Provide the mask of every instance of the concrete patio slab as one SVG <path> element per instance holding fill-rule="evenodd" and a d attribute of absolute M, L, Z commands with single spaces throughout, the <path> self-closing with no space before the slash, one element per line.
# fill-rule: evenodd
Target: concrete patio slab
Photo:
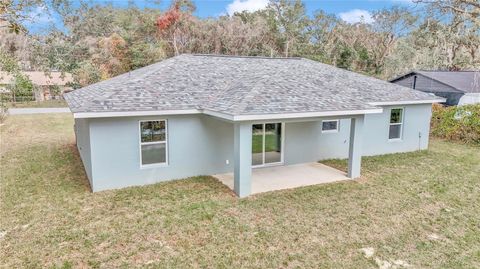
<path fill-rule="evenodd" d="M 274 166 L 258 168 L 254 168 L 252 171 L 251 193 L 254 194 L 278 190 L 294 188 L 304 186 L 314 185 L 352 179 L 347 177 L 346 173 L 320 163 L 306 163 L 302 164 L 283 166 Z M 234 184 L 234 177 L 233 173 L 228 173 L 224 174 L 212 175 L 221 182 L 233 190 Z"/>

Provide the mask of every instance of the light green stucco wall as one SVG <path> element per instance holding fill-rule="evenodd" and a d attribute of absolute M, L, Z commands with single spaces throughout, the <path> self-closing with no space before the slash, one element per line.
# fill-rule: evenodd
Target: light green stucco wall
<path fill-rule="evenodd" d="M 103 118 L 84 120 L 76 120 L 77 138 L 79 150 L 94 191 L 137 185 L 143 185 L 168 180 L 185 178 L 191 176 L 233 172 L 234 168 L 234 124 L 209 116 L 199 115 L 182 115 L 163 117 L 135 117 Z M 391 107 L 384 107 L 384 113 L 366 115 L 363 123 L 362 155 L 374 155 L 427 149 L 431 109 L 431 104 L 401 106 L 405 109 L 402 141 L 388 142 L 388 124 Z M 341 119 L 339 133 L 321 133 L 321 119 L 311 121 L 295 122 L 291 120 L 285 123 L 284 164 L 292 164 L 310 162 L 331 158 L 347 158 L 350 138 L 350 119 Z M 166 119 L 168 123 L 168 145 L 169 165 L 150 168 L 140 168 L 140 155 L 138 121 L 149 120 Z"/>

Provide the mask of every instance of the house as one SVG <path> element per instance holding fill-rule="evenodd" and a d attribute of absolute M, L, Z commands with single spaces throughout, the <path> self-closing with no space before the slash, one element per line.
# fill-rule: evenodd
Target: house
<path fill-rule="evenodd" d="M 73 83 L 73 76 L 69 73 L 64 73 L 56 71 L 47 72 L 37 71 L 23 71 L 22 73 L 26 75 L 32 82 L 36 87 L 36 88 L 33 94 L 36 101 L 40 101 L 52 99 L 58 99 L 61 94 L 72 89 L 69 84 Z M 13 76 L 6 72 L 0 70 L 0 93 L 9 93 L 7 85 L 11 84 L 13 81 Z"/>
<path fill-rule="evenodd" d="M 480 71 L 413 71 L 390 80 L 390 82 L 425 92 L 434 94 L 447 99 L 446 105 L 459 105 L 476 103 L 480 103 Z"/>
<path fill-rule="evenodd" d="M 93 192 L 136 185 L 142 185 L 200 175 L 232 173 L 234 191 L 242 198 L 252 193 L 252 178 L 265 167 L 288 166 L 332 158 L 348 158 L 348 178 L 359 178 L 362 156 L 411 151 L 428 148 L 431 104 L 445 100 L 439 97 L 306 59 L 298 58 L 278 58 L 202 55 L 180 55 L 65 94 L 65 98 L 74 116 L 77 145 Z"/>

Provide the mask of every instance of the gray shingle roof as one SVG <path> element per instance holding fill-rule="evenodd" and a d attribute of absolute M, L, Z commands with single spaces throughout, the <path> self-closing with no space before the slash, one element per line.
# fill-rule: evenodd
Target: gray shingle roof
<path fill-rule="evenodd" d="M 376 108 L 371 102 L 421 101 L 439 99 L 432 95 L 321 63 L 301 58 L 277 58 L 200 55 L 180 55 L 65 94 L 65 98 L 73 113 L 91 112 L 150 111 L 196 109 L 207 109 L 232 115 L 245 115 L 360 110 Z"/>
<path fill-rule="evenodd" d="M 415 71 L 422 75 L 438 81 L 445 84 L 450 86 L 460 91 L 468 93 L 480 93 L 480 71 Z"/>

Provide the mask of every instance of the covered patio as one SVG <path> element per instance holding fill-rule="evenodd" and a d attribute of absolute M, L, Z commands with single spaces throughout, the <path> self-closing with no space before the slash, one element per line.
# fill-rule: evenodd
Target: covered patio
<path fill-rule="evenodd" d="M 251 184 L 251 194 L 294 188 L 346 180 L 350 180 L 346 173 L 320 163 L 305 163 L 301 164 L 282 166 L 275 166 L 256 168 L 252 169 Z M 234 190 L 234 173 L 222 174 L 214 175 L 218 180 L 231 189 Z"/>
<path fill-rule="evenodd" d="M 348 171 L 345 173 L 324 165 L 311 162 L 318 161 L 311 159 L 307 162 L 297 162 L 300 164 L 285 164 L 284 159 L 284 150 L 283 146 L 277 147 L 268 144 L 283 144 L 284 134 L 283 125 L 278 123 L 276 128 L 272 123 L 279 122 L 294 122 L 317 121 L 330 118 L 328 117 L 315 117 L 300 119 L 285 119 L 281 120 L 271 119 L 270 123 L 263 123 L 244 121 L 234 122 L 234 173 L 219 175 L 214 175 L 223 183 L 233 189 L 239 197 L 245 197 L 251 194 L 269 191 L 292 188 L 341 180 L 358 178 L 360 174 L 361 162 L 361 137 L 364 121 L 364 115 L 336 115 L 336 118 L 343 117 L 350 120 L 350 127 L 348 157 Z M 259 158 L 257 152 L 258 144 L 262 140 L 262 158 L 263 162 L 258 165 Z M 280 159 L 266 153 L 267 146 L 275 152 L 279 152 Z M 266 131 L 270 127 L 278 135 L 269 134 L 268 140 Z M 258 139 L 256 132 L 259 129 L 263 135 L 262 139 Z M 265 162 L 270 158 L 277 162 Z M 304 144 L 303 140 L 297 143 Z"/>

